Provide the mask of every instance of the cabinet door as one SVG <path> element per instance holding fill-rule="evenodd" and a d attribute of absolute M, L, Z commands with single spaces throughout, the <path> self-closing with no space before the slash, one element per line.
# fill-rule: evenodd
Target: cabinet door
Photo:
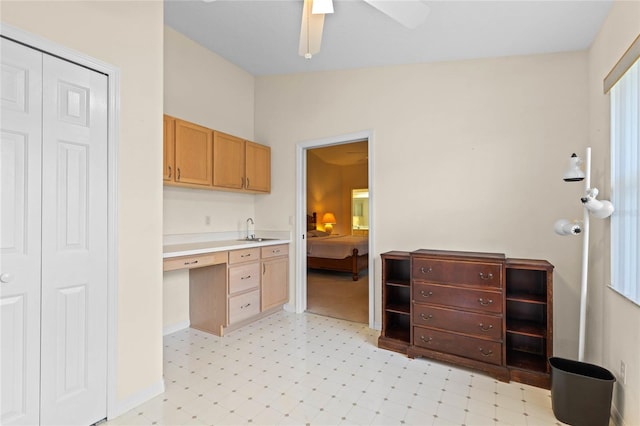
<path fill-rule="evenodd" d="M 246 141 L 246 180 L 245 187 L 247 190 L 261 192 L 270 192 L 270 170 L 271 172 L 270 156 L 271 152 L 270 147 Z"/>
<path fill-rule="evenodd" d="M 212 182 L 212 150 L 213 146 L 212 139 L 212 131 L 204 127 L 177 119 L 175 121 L 175 157 L 176 173 L 175 180 L 176 182 L 200 185 L 211 186 Z"/>
<path fill-rule="evenodd" d="M 214 132 L 213 153 L 213 186 L 235 189 L 241 189 L 244 187 L 245 177 L 244 173 L 245 165 L 245 141 L 237 137 L 216 131 Z"/>
<path fill-rule="evenodd" d="M 163 119 L 163 181 L 173 181 L 175 177 L 175 118 L 165 115 L 164 114 Z"/>
<path fill-rule="evenodd" d="M 262 262 L 261 304 L 261 310 L 264 311 L 278 305 L 286 303 L 288 299 L 288 257 L 281 257 Z"/>

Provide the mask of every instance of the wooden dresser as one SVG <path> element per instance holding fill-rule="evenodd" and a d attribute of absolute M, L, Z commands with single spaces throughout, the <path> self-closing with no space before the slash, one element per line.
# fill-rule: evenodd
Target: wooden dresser
<path fill-rule="evenodd" d="M 507 259 L 504 254 L 429 250 L 418 250 L 413 252 L 392 252 L 383 254 L 383 330 L 378 342 L 380 347 L 404 353 L 411 357 L 426 357 L 485 372 L 503 381 L 515 380 L 541 387 L 549 387 L 549 368 L 546 360 L 552 355 L 552 265 L 545 261 L 520 259 Z"/>

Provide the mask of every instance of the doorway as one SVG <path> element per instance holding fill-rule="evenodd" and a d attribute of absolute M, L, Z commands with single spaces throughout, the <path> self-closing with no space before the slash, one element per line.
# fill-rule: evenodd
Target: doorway
<path fill-rule="evenodd" d="M 336 289 L 332 291 L 324 287 L 326 299 L 335 302 L 339 299 L 345 284 L 357 283 L 361 288 L 361 298 L 364 302 L 359 322 L 363 322 L 374 328 L 374 285 L 372 260 L 374 224 L 373 209 L 368 208 L 373 199 L 372 176 L 372 150 L 373 138 L 370 130 L 331 138 L 300 143 L 297 147 L 297 214 L 296 229 L 297 233 L 296 266 L 296 313 L 311 310 L 308 303 L 310 286 L 308 275 L 308 266 L 312 266 L 309 270 L 324 283 L 332 282 Z M 368 221 L 369 227 L 364 243 L 365 248 L 360 251 L 359 275 L 356 281 L 350 266 L 345 267 L 330 260 L 327 267 L 322 261 L 319 266 L 313 256 L 307 256 L 309 234 L 307 226 L 308 219 L 315 210 L 317 222 L 314 226 L 317 231 L 316 235 L 325 236 L 324 232 L 332 231 L 330 236 L 340 237 L 345 236 L 353 237 L 357 232 L 353 232 L 353 217 L 352 190 L 367 188 L 369 193 L 367 207 L 369 214 Z M 361 170 L 365 173 L 364 179 L 352 184 L 350 179 L 334 181 L 335 175 L 349 175 L 353 171 L 346 169 L 340 170 L 342 166 L 330 163 L 344 163 L 353 162 L 358 156 Z M 334 172 L 326 173 L 317 173 L 314 177 L 313 166 L 320 161 L 310 155 L 325 157 L 321 162 L 329 164 Z M 322 181 L 323 177 L 327 180 L 334 180 L 322 189 L 319 185 L 313 183 L 309 185 L 308 180 Z M 330 213 L 336 219 L 328 221 L 324 213 Z M 333 186 L 333 191 L 326 191 L 327 186 Z M 340 284 L 336 277 L 342 278 L 343 288 Z M 345 158 L 338 160 L 340 156 Z"/>

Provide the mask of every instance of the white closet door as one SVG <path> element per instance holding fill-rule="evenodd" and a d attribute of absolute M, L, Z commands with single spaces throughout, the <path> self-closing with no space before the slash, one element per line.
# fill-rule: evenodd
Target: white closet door
<path fill-rule="evenodd" d="M 42 241 L 42 297 L 41 422 L 47 425 L 89 425 L 104 418 L 106 414 L 107 340 L 107 76 L 48 55 L 43 56 Z"/>
<path fill-rule="evenodd" d="M 40 357 L 40 280 L 41 248 L 40 193 L 41 167 L 42 54 L 2 38 L 0 47 L 2 76 L 0 92 L 1 102 L 0 125 L 0 301 L 0 341 L 1 357 L 0 378 L 1 385 L 0 406 L 1 412 L 0 425 L 34 425 L 39 423 Z"/>

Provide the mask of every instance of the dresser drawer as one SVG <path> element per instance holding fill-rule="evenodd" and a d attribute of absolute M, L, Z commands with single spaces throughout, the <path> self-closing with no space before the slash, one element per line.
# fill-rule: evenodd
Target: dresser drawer
<path fill-rule="evenodd" d="M 267 246 L 261 248 L 261 258 L 264 259 L 281 256 L 288 255 L 288 244 L 283 244 L 279 245 Z"/>
<path fill-rule="evenodd" d="M 485 337 L 497 341 L 501 341 L 502 337 L 502 317 L 436 307 L 430 305 L 414 304 L 413 315 L 413 323 L 416 325 L 468 334 L 480 337 Z"/>
<path fill-rule="evenodd" d="M 233 324 L 235 323 L 251 317 L 260 313 L 260 291 L 258 288 L 257 290 L 235 296 L 229 298 L 228 303 L 228 308 L 229 324 Z"/>
<path fill-rule="evenodd" d="M 498 365 L 502 365 L 502 348 L 501 343 L 492 341 L 459 335 L 452 333 L 443 332 L 421 327 L 413 327 L 413 344 L 416 346 L 440 352 L 452 354 L 467 358 L 481 361 L 492 364 Z"/>
<path fill-rule="evenodd" d="M 488 291 L 471 289 L 467 288 L 434 284 L 413 283 L 413 299 L 414 303 L 426 303 L 453 307 L 467 309 L 484 313 L 502 313 L 502 293 L 495 291 Z"/>
<path fill-rule="evenodd" d="M 233 250 L 229 252 L 229 260 L 228 262 L 230 265 L 239 263 L 252 261 L 259 260 L 260 252 L 260 248 L 249 248 L 247 249 Z"/>
<path fill-rule="evenodd" d="M 413 259 L 412 268 L 412 279 L 417 280 L 439 283 L 444 283 L 468 285 L 473 286 L 484 286 L 498 288 L 502 288 L 502 264 L 498 263 L 488 263 L 461 261 L 439 260 L 428 258 L 418 258 Z"/>
<path fill-rule="evenodd" d="M 227 259 L 227 251 L 223 252 L 218 252 L 202 254 L 190 256 L 184 256 L 164 259 L 163 264 L 163 271 L 169 271 L 183 269 L 189 269 L 212 265 L 226 263 Z"/>
<path fill-rule="evenodd" d="M 229 267 L 228 274 L 229 283 L 228 294 L 232 294 L 259 287 L 260 279 L 260 265 L 258 261 L 250 263 L 242 264 L 235 266 Z"/>

